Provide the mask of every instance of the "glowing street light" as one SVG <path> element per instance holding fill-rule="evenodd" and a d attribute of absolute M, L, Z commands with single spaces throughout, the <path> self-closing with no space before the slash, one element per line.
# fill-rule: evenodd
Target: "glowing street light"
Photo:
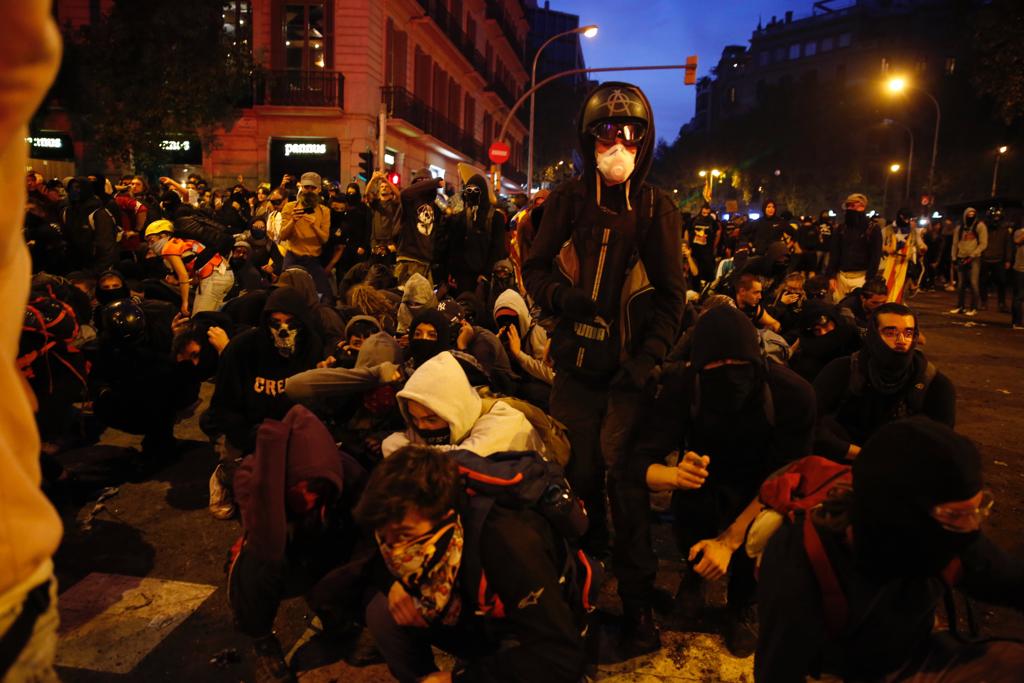
<path fill-rule="evenodd" d="M 551 37 L 540 46 L 534 55 L 531 72 L 531 90 L 536 87 L 536 73 L 540 56 L 544 49 L 553 42 L 563 37 L 575 34 L 581 34 L 588 38 L 593 38 L 598 34 L 598 25 L 589 25 L 568 30 Z M 535 108 L 535 95 L 531 92 L 530 99 L 529 134 L 527 169 L 528 187 L 532 187 L 533 173 L 534 143 Z"/>
<path fill-rule="evenodd" d="M 999 165 L 1001 156 L 1007 153 L 1008 149 L 1007 145 L 1003 145 L 998 148 L 995 160 L 992 185 L 991 190 L 991 197 L 995 197 L 997 190 L 997 181 Z"/>
<path fill-rule="evenodd" d="M 900 171 L 902 166 L 898 163 L 892 163 L 889 168 L 891 174 L 892 173 L 896 173 Z"/>
<path fill-rule="evenodd" d="M 712 169 L 710 174 L 714 177 L 718 177 L 723 174 L 720 170 L 716 169 Z"/>
<path fill-rule="evenodd" d="M 932 157 L 928 176 L 927 191 L 930 199 L 934 201 L 933 192 L 933 184 L 935 168 L 937 157 L 937 150 L 941 120 L 941 108 L 938 101 L 933 95 L 908 81 L 905 77 L 896 75 L 886 80 L 885 89 L 892 95 L 899 95 L 910 89 L 916 89 L 930 99 L 935 108 L 936 118 L 933 141 Z"/>
<path fill-rule="evenodd" d="M 890 177 L 900 171 L 902 167 L 900 163 L 891 163 L 888 167 L 889 173 L 885 176 L 882 206 L 882 212 L 883 218 L 886 214 L 888 190 L 888 185 Z"/>
<path fill-rule="evenodd" d="M 700 170 L 698 173 L 699 177 L 704 178 L 707 176 L 707 171 L 705 170 Z"/>

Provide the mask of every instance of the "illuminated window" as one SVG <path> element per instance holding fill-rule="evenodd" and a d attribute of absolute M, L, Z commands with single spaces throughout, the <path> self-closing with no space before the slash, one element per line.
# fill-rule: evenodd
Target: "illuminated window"
<path fill-rule="evenodd" d="M 305 2 L 289 2 L 284 4 L 282 16 L 284 44 L 284 65 L 286 69 L 303 70 L 320 70 L 332 67 L 332 45 L 333 22 L 329 11 L 328 0 L 309 0 Z"/>
<path fill-rule="evenodd" d="M 222 14 L 224 25 L 224 31 L 229 41 L 238 46 L 250 46 L 252 38 L 252 16 L 251 3 L 247 0 L 229 0 L 223 3 Z"/>

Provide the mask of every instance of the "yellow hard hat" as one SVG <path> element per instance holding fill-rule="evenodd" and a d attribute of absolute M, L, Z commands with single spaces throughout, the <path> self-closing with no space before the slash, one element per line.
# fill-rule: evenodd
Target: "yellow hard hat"
<path fill-rule="evenodd" d="M 145 231 L 145 237 L 156 235 L 166 232 L 169 233 L 173 233 L 174 227 L 172 222 L 165 219 L 155 221 L 148 226 Z"/>

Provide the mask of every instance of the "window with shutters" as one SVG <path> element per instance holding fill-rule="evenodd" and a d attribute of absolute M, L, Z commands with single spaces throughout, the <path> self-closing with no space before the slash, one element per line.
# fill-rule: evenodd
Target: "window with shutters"
<path fill-rule="evenodd" d="M 333 23 L 332 4 L 330 0 L 307 0 L 303 2 L 284 2 L 280 9 L 280 23 L 283 51 L 279 46 L 277 53 L 284 56 L 279 59 L 280 66 L 285 68 L 305 71 L 331 69 L 333 62 Z"/>
<path fill-rule="evenodd" d="M 395 28 L 393 21 L 389 18 L 386 28 L 385 80 L 387 85 L 405 88 L 407 81 L 407 68 L 408 38 L 406 33 Z"/>

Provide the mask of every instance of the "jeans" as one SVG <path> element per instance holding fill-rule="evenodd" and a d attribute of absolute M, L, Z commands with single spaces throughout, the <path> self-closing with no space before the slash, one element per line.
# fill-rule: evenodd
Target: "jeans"
<path fill-rule="evenodd" d="M 967 308 L 970 310 L 976 309 L 978 304 L 978 298 L 980 271 L 981 264 L 979 259 L 973 257 L 967 265 L 963 260 L 958 259 L 957 266 L 957 308 L 964 308 L 966 291 L 970 291 L 971 301 L 971 305 Z"/>
<path fill-rule="evenodd" d="M 330 280 L 318 256 L 301 256 L 290 252 L 285 255 L 283 262 L 283 269 L 298 267 L 309 273 L 313 280 L 317 290 L 321 297 L 321 304 L 333 305 L 334 296 Z"/>
<path fill-rule="evenodd" d="M 1020 325 L 1024 324 L 1024 271 L 1012 270 L 1011 272 L 1013 289 L 1012 302 L 1012 308 L 1011 312 L 1013 325 Z"/>
<path fill-rule="evenodd" d="M 399 258 L 395 270 L 395 275 L 399 286 L 404 285 L 407 280 L 414 274 L 421 274 L 433 287 L 430 264 L 419 261 L 402 258 Z"/>
<path fill-rule="evenodd" d="M 225 297 L 234 285 L 234 273 L 226 266 L 226 261 L 222 261 L 221 265 L 216 268 L 209 276 L 201 280 L 193 304 L 192 315 L 205 311 L 217 311 L 224 302 Z"/>

